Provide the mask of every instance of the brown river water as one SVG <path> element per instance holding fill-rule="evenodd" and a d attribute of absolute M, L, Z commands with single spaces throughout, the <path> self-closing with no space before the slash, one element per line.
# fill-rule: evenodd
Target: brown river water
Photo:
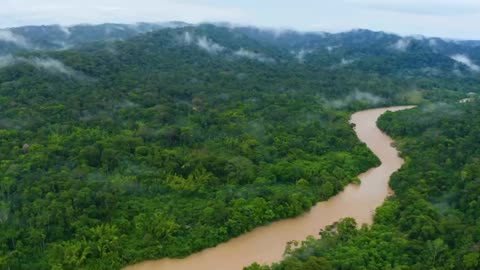
<path fill-rule="evenodd" d="M 350 184 L 340 193 L 326 201 L 317 203 L 310 211 L 298 217 L 279 221 L 260 227 L 213 248 L 209 248 L 182 259 L 163 259 L 143 262 L 126 268 L 123 270 L 241 270 L 245 267 L 255 262 L 262 264 L 270 264 L 281 260 L 287 243 L 293 240 L 302 241 L 311 235 L 318 236 L 319 231 L 329 225 L 345 217 L 354 217 L 358 224 L 372 224 L 374 211 L 392 192 L 388 184 L 391 175 L 402 166 L 404 160 L 399 157 L 397 150 L 391 146 L 392 139 L 380 131 L 376 125 L 376 119 L 386 111 L 397 111 L 412 108 L 412 106 L 399 106 L 361 111 L 352 115 L 351 122 L 356 125 L 355 130 L 359 139 L 366 144 L 382 163 L 379 167 L 373 168 L 360 175 L 361 185 Z"/>

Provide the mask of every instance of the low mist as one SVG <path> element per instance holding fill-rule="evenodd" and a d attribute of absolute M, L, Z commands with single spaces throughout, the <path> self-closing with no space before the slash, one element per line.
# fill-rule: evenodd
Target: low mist
<path fill-rule="evenodd" d="M 238 57 L 249 58 L 247 59 L 256 60 L 262 62 L 274 62 L 274 59 L 273 59 L 262 54 L 247 50 L 243 48 L 240 48 L 240 49 L 234 52 L 234 55 Z"/>
<path fill-rule="evenodd" d="M 18 64 L 28 64 L 40 69 L 45 70 L 52 73 L 62 74 L 71 77 L 79 78 L 83 77 L 79 72 L 67 66 L 61 62 L 55 59 L 49 58 L 41 58 L 37 57 L 31 58 L 20 57 L 9 55 L 5 56 L 0 56 L 0 68 L 4 68 L 10 66 Z"/>
<path fill-rule="evenodd" d="M 329 100 L 326 101 L 331 107 L 336 108 L 343 108 L 355 102 L 365 102 L 373 105 L 378 104 L 385 101 L 385 99 L 381 97 L 368 92 L 364 92 L 357 90 L 355 90 L 355 91 L 351 93 L 344 98 L 343 99 Z"/>
<path fill-rule="evenodd" d="M 467 55 L 463 54 L 458 54 L 450 56 L 450 58 L 457 62 L 462 64 L 466 66 L 473 71 L 478 72 L 480 71 L 480 66 L 479 66 L 472 61 Z"/>
<path fill-rule="evenodd" d="M 28 48 L 31 47 L 27 40 L 22 36 L 20 35 L 18 35 L 8 30 L 0 30 L 0 41 L 8 42 L 24 48 Z"/>
<path fill-rule="evenodd" d="M 225 47 L 217 43 L 216 43 L 205 36 L 196 37 L 195 35 L 190 33 L 191 32 L 185 32 L 183 35 L 182 40 L 184 43 L 188 45 L 193 44 L 197 45 L 199 48 L 204 50 L 211 54 L 214 54 L 219 53 L 225 50 Z"/>
<path fill-rule="evenodd" d="M 411 40 L 401 38 L 403 39 L 400 39 L 395 43 L 391 46 L 394 49 L 398 51 L 405 52 L 409 47 L 411 43 Z"/>

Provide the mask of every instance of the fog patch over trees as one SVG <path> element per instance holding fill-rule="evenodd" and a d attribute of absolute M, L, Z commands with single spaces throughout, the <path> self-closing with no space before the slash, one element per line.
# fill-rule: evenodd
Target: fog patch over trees
<path fill-rule="evenodd" d="M 411 44 L 411 40 L 409 39 L 400 38 L 396 43 L 394 43 L 391 47 L 394 49 L 398 51 L 404 52 L 408 49 Z"/>
<path fill-rule="evenodd" d="M 52 58 L 34 57 L 30 58 L 10 55 L 0 56 L 0 68 L 4 68 L 10 66 L 18 64 L 27 64 L 46 71 L 53 73 L 61 74 L 80 79 L 86 77 L 79 72 L 67 66 L 60 61 Z"/>
<path fill-rule="evenodd" d="M 374 94 L 368 92 L 364 92 L 357 89 L 345 97 L 346 98 L 331 100 L 326 100 L 327 104 L 328 104 L 334 108 L 342 108 L 346 107 L 351 104 L 357 102 L 364 102 L 373 105 L 378 104 L 385 101 L 385 99 L 381 97 Z"/>
<path fill-rule="evenodd" d="M 240 49 L 234 52 L 234 55 L 238 57 L 248 58 L 249 59 L 258 61 L 263 62 L 274 62 L 274 59 L 271 58 L 264 55 L 263 54 L 247 50 L 248 49 L 241 48 Z"/>
<path fill-rule="evenodd" d="M 9 42 L 24 48 L 28 48 L 31 47 L 31 46 L 27 40 L 22 36 L 14 33 L 9 30 L 1 30 L 0 28 L 0 41 Z"/>
<path fill-rule="evenodd" d="M 466 66 L 473 71 L 478 72 L 480 72 L 480 66 L 479 66 L 470 59 L 467 55 L 463 54 L 457 54 L 450 56 L 453 60 Z"/>

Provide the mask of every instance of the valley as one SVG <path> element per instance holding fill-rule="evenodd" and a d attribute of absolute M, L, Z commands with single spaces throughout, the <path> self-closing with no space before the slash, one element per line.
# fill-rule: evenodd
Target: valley
<path fill-rule="evenodd" d="M 226 24 L 173 22 L 127 24 L 22 26 L 0 30 L 0 269 L 193 269 L 242 269 L 255 270 L 340 269 L 344 270 L 387 269 L 477 269 L 479 264 L 478 189 L 479 110 L 476 95 L 480 90 L 480 46 L 479 42 L 419 36 L 403 36 L 386 32 L 361 29 L 337 33 L 284 31 Z M 286 245 L 294 239 L 298 245 Z"/>

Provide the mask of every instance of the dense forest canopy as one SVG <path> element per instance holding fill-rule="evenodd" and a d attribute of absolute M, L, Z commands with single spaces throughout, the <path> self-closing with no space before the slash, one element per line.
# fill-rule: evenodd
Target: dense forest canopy
<path fill-rule="evenodd" d="M 24 37 L 24 43 L 0 42 L 0 195 L 0 269 L 114 269 L 146 259 L 184 256 L 227 240 L 268 222 L 301 214 L 317 202 L 329 198 L 357 179 L 358 174 L 378 164 L 378 160 L 356 137 L 348 122 L 351 112 L 360 109 L 393 104 L 436 104 L 440 101 L 457 100 L 480 89 L 478 73 L 474 68 L 451 58 L 450 54 L 469 54 L 474 61 L 480 56 L 478 46 L 470 43 L 453 44 L 439 40 L 442 50 L 426 46 L 428 39 L 404 38 L 379 32 L 359 31 L 339 34 L 291 33 L 275 36 L 257 29 L 175 23 L 156 27 L 142 24 L 129 28 L 123 25 L 23 28 L 9 30 L 14 37 Z M 421 125 L 408 128 L 407 120 L 386 115 L 381 126 L 400 139 L 407 156 L 418 159 L 417 154 L 413 137 L 423 136 Z M 456 188 L 450 191 L 449 174 L 457 171 L 473 153 L 465 152 L 462 157 L 451 156 L 447 165 L 431 171 L 451 168 L 438 191 L 428 181 L 428 190 L 416 195 L 425 200 L 422 205 L 440 221 L 442 217 L 428 201 L 436 193 L 455 197 Z M 342 223 L 351 235 L 376 235 L 375 226 L 391 230 L 410 230 L 389 225 L 398 219 L 387 212 L 371 230 L 355 231 L 348 220 Z M 434 243 L 457 249 L 435 229 L 417 248 Z M 421 152 L 438 159 L 459 140 L 454 131 L 436 152 Z M 425 117 L 419 110 L 400 115 L 436 118 L 432 124 L 455 124 L 431 109 Z M 329 233 L 319 245 L 338 245 L 350 239 L 350 235 Z M 474 259 L 466 250 L 478 240 L 472 239 L 458 245 L 458 252 L 447 258 L 454 261 L 464 255 Z M 400 211 L 402 192 L 411 186 L 394 186 L 399 195 L 385 206 Z M 326 256 L 298 259 L 337 266 L 335 254 Z M 463 130 L 470 128 L 459 122 L 446 130 Z M 456 109 L 475 113 L 473 103 Z M 410 180 L 415 189 L 415 179 L 433 180 L 419 174 Z M 457 225 L 469 226 L 459 215 Z M 408 248 L 409 239 L 397 238 Z M 408 46 L 397 48 L 403 38 Z M 410 161 L 403 174 L 409 175 Z M 58 40 L 55 46 L 44 42 Z M 67 50 L 60 42 L 68 42 Z M 393 180 L 396 184 L 409 182 Z"/>

